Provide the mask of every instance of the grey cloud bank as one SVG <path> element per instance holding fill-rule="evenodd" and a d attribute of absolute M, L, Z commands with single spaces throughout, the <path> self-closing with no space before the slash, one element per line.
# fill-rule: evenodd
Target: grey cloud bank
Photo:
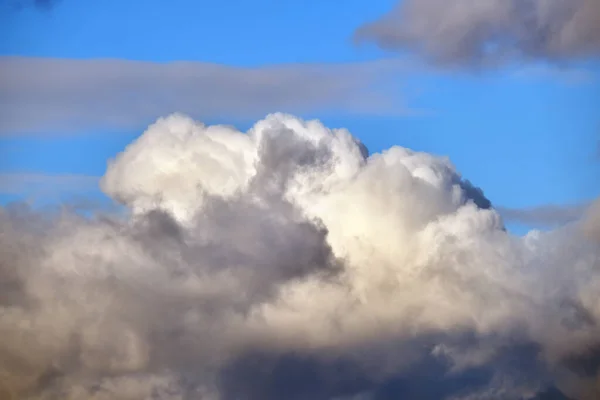
<path fill-rule="evenodd" d="M 85 217 L 64 211 L 54 214 L 15 205 L 0 209 L 0 398 L 34 400 L 226 400 L 473 399 L 597 399 L 600 392 L 600 244 L 598 208 L 592 208 L 580 219 L 550 232 L 514 237 L 504 230 L 501 217 L 481 191 L 463 179 L 448 160 L 398 147 L 371 155 L 348 131 L 276 113 L 260 121 L 246 134 L 226 126 L 208 126 L 178 114 L 159 120 L 109 164 L 100 184 L 105 193 L 125 206 L 129 212 Z"/>
<path fill-rule="evenodd" d="M 382 60 L 368 63 L 329 65 L 301 64 L 269 66 L 257 68 L 239 68 L 207 63 L 191 62 L 158 63 L 109 59 L 82 60 L 15 57 L 0 57 L 0 134 L 16 134 L 26 132 L 71 131 L 104 128 L 142 128 L 158 117 L 173 112 L 182 112 L 201 118 L 256 118 L 277 109 L 296 113 L 325 112 L 377 115 L 405 115 L 411 113 L 399 98 L 393 77 L 405 67 L 397 61 Z"/>
<path fill-rule="evenodd" d="M 383 48 L 391 50 L 412 51 L 441 66 L 477 68 L 497 66 L 508 62 L 538 60 L 561 62 L 575 59 L 596 58 L 600 56 L 600 1 L 596 0 L 406 0 L 400 2 L 392 11 L 378 20 L 364 25 L 356 31 L 355 38 L 359 41 L 371 41 Z"/>

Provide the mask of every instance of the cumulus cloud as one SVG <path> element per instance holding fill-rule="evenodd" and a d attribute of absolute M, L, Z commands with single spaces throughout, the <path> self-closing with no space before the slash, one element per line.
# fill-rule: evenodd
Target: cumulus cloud
<path fill-rule="evenodd" d="M 43 213 L 15 204 L 0 211 L 0 397 L 11 399 L 179 400 L 184 399 L 489 399 L 598 398 L 600 387 L 600 303 L 600 254 L 592 233 L 598 221 L 591 216 L 557 230 L 515 237 L 503 229 L 502 219 L 482 191 L 461 177 L 449 160 L 397 147 L 373 155 L 345 129 L 329 129 L 317 121 L 306 121 L 284 114 L 271 114 L 244 134 L 226 126 L 208 126 L 178 114 L 159 120 L 110 162 L 100 187 L 128 209 L 127 214 L 82 216 L 62 210 Z"/>
<path fill-rule="evenodd" d="M 0 134 L 13 134 L 25 132 L 67 131 L 104 128 L 142 128 L 160 116 L 175 112 L 183 112 L 200 118 L 257 118 L 274 109 L 298 113 L 325 112 L 376 115 L 407 115 L 418 110 L 408 110 L 394 83 L 397 75 L 405 66 L 396 61 L 388 60 L 348 64 L 292 64 L 245 68 L 198 62 L 157 63 L 114 59 L 94 59 L 88 60 L 18 57 L 0 57 Z"/>
<path fill-rule="evenodd" d="M 406 0 L 400 2 L 393 10 L 378 20 L 365 24 L 356 31 L 356 40 L 372 41 L 384 49 L 414 51 L 431 61 L 444 66 L 477 67 L 495 66 L 509 61 L 535 59 L 557 62 L 581 58 L 596 57 L 600 56 L 600 2 L 596 0 Z"/>

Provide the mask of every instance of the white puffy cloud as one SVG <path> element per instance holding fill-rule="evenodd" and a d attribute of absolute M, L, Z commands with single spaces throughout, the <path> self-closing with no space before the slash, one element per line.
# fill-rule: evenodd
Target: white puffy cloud
<path fill-rule="evenodd" d="M 591 233 L 598 222 L 590 217 L 554 231 L 514 237 L 503 228 L 502 220 L 480 190 L 463 179 L 448 160 L 398 147 L 372 155 L 345 129 L 328 129 L 317 121 L 304 121 L 285 114 L 274 114 L 257 123 L 247 134 L 225 126 L 206 126 L 180 114 L 160 119 L 110 163 L 100 185 L 107 194 L 127 207 L 127 214 L 84 217 L 64 211 L 53 214 L 11 205 L 0 212 L 0 376 L 0 392 L 8 399 L 282 399 L 420 399 L 531 398 L 554 392 L 588 400 L 599 393 L 600 253 Z"/>
<path fill-rule="evenodd" d="M 534 59 L 557 61 L 600 56 L 600 2 L 596 0 L 406 0 L 399 2 L 395 8 L 379 20 L 365 24 L 356 31 L 356 39 L 373 41 L 385 49 L 415 51 L 430 60 L 443 65 L 458 66 L 493 66 L 509 61 Z"/>

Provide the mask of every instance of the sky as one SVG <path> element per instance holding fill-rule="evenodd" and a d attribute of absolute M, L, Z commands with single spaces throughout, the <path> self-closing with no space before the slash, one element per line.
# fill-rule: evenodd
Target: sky
<path fill-rule="evenodd" d="M 463 175 L 482 188 L 494 204 L 508 208 L 532 208 L 553 205 L 578 205 L 600 195 L 600 165 L 595 157 L 600 128 L 600 117 L 597 108 L 600 85 L 598 63 L 591 59 L 567 63 L 521 62 L 477 72 L 446 70 L 423 64 L 406 54 L 397 54 L 354 39 L 355 29 L 379 18 L 395 7 L 391 0 L 345 2 L 343 7 L 332 1 L 285 2 L 259 1 L 229 1 L 217 2 L 177 0 L 165 6 L 164 2 L 105 1 L 91 4 L 64 0 L 39 8 L 25 2 L 15 11 L 14 3 L 3 1 L 1 59 L 5 90 L 1 144 L 2 154 L 1 173 L 102 175 L 106 162 L 157 118 L 173 112 L 185 112 L 208 123 L 230 123 L 246 130 L 255 120 L 271 112 L 282 111 L 324 121 L 328 126 L 346 127 L 374 152 L 396 144 L 449 157 Z M 200 77 L 181 78 L 167 99 L 162 85 L 145 93 L 128 96 L 127 86 L 116 87 L 118 78 L 132 80 L 131 90 L 137 91 L 153 73 L 173 81 L 179 72 L 162 73 L 158 70 L 172 62 L 205 63 L 217 69 L 231 68 L 243 83 L 234 88 L 225 82 L 206 82 Z M 126 78 L 107 75 L 104 88 L 93 87 L 92 71 L 85 85 L 60 76 L 54 78 L 46 64 L 59 60 L 77 69 L 77 61 L 109 60 L 113 63 L 137 61 Z M 331 83 L 330 73 L 341 80 L 320 103 L 309 92 L 299 94 L 295 84 L 315 85 L 312 91 L 325 90 L 322 81 L 316 75 L 329 67 L 323 79 Z M 130 111 L 130 120 L 117 116 L 111 121 L 102 121 L 113 108 L 134 108 L 140 96 L 152 104 L 147 111 Z M 78 108 L 62 123 L 48 115 L 57 108 Z M 3 188 L 3 198 L 16 199 L 23 194 Z M 146 78 L 138 76 L 138 68 L 157 69 Z M 31 69 L 6 65 L 16 58 Z M 272 77 L 276 81 L 266 89 L 265 77 Z M 297 77 L 283 76 L 285 67 Z M 339 68 L 348 70 L 347 77 L 337 73 Z M 363 92 L 363 83 L 374 88 Z M 118 76 L 120 67 L 111 70 Z M 264 99 L 254 105 L 258 96 Z"/>
<path fill-rule="evenodd" d="M 600 23 L 599 0 L 496 0 L 252 1 L 150 0 L 144 1 L 0 0 L 0 343 L 0 398 L 12 400 L 440 400 L 597 400 L 600 396 Z"/>

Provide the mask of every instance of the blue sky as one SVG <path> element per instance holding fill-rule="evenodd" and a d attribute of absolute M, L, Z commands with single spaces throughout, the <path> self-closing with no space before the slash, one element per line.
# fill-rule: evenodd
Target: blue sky
<path fill-rule="evenodd" d="M 379 151 L 394 144 L 450 157 L 463 175 L 482 188 L 494 204 L 512 208 L 533 207 L 551 204 L 565 205 L 583 203 L 600 195 L 600 164 L 597 157 L 597 144 L 600 139 L 600 67 L 595 61 L 583 61 L 557 67 L 539 63 L 516 64 L 480 73 L 454 72 L 429 67 L 402 53 L 389 53 L 367 44 L 358 46 L 352 41 L 353 32 L 361 25 L 378 18 L 394 7 L 393 0 L 305 1 L 229 0 L 215 1 L 171 0 L 81 2 L 73 0 L 61 0 L 50 11 L 29 7 L 9 12 L 6 3 L 0 4 L 0 56 L 70 60 L 104 58 L 141 61 L 145 63 L 183 61 L 223 64 L 230 67 L 257 68 L 287 64 L 295 66 L 345 63 L 349 65 L 390 60 L 411 65 L 376 81 L 393 100 L 380 113 L 360 102 L 361 112 L 336 112 L 335 95 L 325 106 L 301 107 L 292 101 L 264 105 L 264 112 L 286 111 L 323 120 L 329 127 L 346 127 L 373 151 Z M 0 136 L 0 174 L 102 175 L 107 161 L 141 133 L 150 116 L 143 116 L 138 124 L 112 125 L 88 123 L 71 130 L 48 124 L 23 133 L 10 124 Z M 199 115 L 206 123 L 227 122 L 244 129 L 261 116 L 262 109 L 236 115 L 236 109 L 228 110 L 227 115 L 217 112 Z M 1 188 L 3 201 L 27 198 L 28 194 Z M 213 95 L 204 89 L 197 97 Z M 34 112 L 26 119 L 37 120 Z M 166 106 L 164 114 L 175 111 Z"/>

